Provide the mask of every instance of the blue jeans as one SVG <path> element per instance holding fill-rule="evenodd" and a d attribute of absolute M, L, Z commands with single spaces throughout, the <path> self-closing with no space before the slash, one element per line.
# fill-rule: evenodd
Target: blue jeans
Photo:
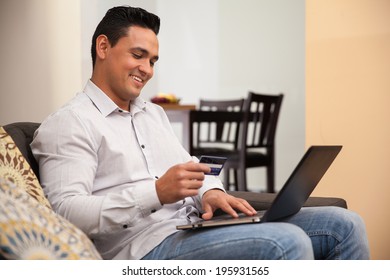
<path fill-rule="evenodd" d="M 146 255 L 143 259 L 249 259 L 263 260 L 284 259 L 369 259 L 369 248 L 364 224 L 360 216 L 351 211 L 337 207 L 312 207 L 308 208 L 302 208 L 300 212 L 295 215 L 280 222 L 239 225 L 197 230 L 189 230 L 177 232 L 168 237 L 159 245 Z"/>

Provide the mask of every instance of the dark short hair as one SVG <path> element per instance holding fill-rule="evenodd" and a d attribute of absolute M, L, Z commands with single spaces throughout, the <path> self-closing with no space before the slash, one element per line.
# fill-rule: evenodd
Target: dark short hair
<path fill-rule="evenodd" d="M 92 40 L 91 51 L 93 67 L 94 67 L 96 60 L 96 40 L 98 36 L 102 35 L 106 35 L 112 48 L 115 46 L 119 39 L 127 35 L 128 28 L 132 26 L 138 26 L 150 29 L 157 35 L 159 31 L 160 25 L 160 18 L 157 16 L 141 8 L 137 8 L 128 6 L 120 6 L 109 9 L 103 18 L 98 25 L 94 33 Z"/>

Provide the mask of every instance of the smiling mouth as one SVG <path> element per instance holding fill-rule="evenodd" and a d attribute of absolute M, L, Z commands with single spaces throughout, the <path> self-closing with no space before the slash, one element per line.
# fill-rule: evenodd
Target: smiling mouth
<path fill-rule="evenodd" d="M 143 79 L 140 78 L 140 77 L 133 75 L 131 75 L 131 78 L 136 81 L 140 83 L 143 83 Z"/>

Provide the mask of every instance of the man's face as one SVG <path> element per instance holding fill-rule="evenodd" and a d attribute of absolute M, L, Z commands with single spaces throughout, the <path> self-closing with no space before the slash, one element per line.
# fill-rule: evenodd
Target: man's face
<path fill-rule="evenodd" d="M 154 65 L 158 58 L 158 42 L 157 37 L 153 31 L 149 29 L 136 26 L 129 27 L 127 36 L 120 38 L 114 47 L 108 46 L 106 56 L 102 63 L 104 73 L 102 82 L 103 86 L 102 90 L 122 109 L 128 110 L 129 102 L 139 96 L 143 87 L 152 77 L 154 73 Z"/>

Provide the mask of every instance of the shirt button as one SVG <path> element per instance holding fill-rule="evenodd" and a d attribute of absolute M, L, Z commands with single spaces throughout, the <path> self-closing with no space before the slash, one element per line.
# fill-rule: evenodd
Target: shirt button
<path fill-rule="evenodd" d="M 128 228 L 128 225 L 124 224 L 126 225 L 123 225 L 123 228 L 126 229 Z"/>
<path fill-rule="evenodd" d="M 145 145 L 141 145 L 141 148 L 144 149 L 145 147 Z"/>
<path fill-rule="evenodd" d="M 151 213 L 155 213 L 156 211 L 156 209 L 152 209 L 151 212 Z"/>
<path fill-rule="evenodd" d="M 155 176 L 155 179 L 159 179 L 159 177 L 157 176 Z"/>

